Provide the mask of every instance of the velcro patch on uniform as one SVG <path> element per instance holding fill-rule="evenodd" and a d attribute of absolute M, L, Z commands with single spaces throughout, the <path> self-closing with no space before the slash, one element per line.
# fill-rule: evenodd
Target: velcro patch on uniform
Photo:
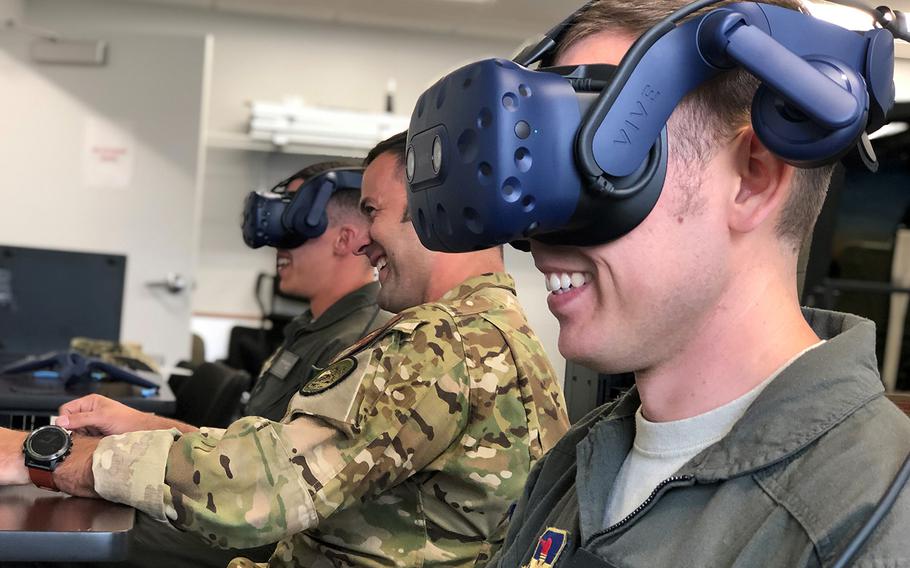
<path fill-rule="evenodd" d="M 364 350 L 350 357 L 345 357 L 318 374 L 313 380 L 317 379 L 319 375 L 341 362 L 352 357 L 357 361 L 347 374 L 337 379 L 333 385 L 315 393 L 304 393 L 302 388 L 293 396 L 289 404 L 288 415 L 292 419 L 300 415 L 308 415 L 321 418 L 346 432 L 349 437 L 353 435 L 349 427 L 356 423 L 360 407 L 358 403 L 362 400 L 362 393 L 367 373 L 375 373 L 377 365 L 371 361 L 374 350 Z"/>
<path fill-rule="evenodd" d="M 289 351 L 283 351 L 280 355 L 269 368 L 267 371 L 279 379 L 284 380 L 289 374 L 299 360 L 299 356 Z"/>
<path fill-rule="evenodd" d="M 314 377 L 303 386 L 300 390 L 300 394 L 306 396 L 310 396 L 318 394 L 330 389 L 352 373 L 357 367 L 357 361 L 352 357 L 346 357 L 329 366 Z"/>
<path fill-rule="evenodd" d="M 556 563 L 566 544 L 568 535 L 566 531 L 560 529 L 549 527 L 539 539 L 530 563 L 522 568 L 552 568 Z"/>

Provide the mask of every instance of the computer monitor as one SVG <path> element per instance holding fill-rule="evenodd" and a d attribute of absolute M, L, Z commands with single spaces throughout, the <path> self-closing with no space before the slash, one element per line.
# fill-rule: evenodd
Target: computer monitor
<path fill-rule="evenodd" d="M 29 248 L 0 245 L 0 362 L 8 362 L 20 357 L 68 348 L 72 338 L 78 336 L 119 341 L 126 263 L 124 255 L 87 253 Z"/>

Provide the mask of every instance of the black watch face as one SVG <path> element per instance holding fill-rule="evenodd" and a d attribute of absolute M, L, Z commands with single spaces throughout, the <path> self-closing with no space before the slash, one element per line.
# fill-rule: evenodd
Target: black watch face
<path fill-rule="evenodd" d="M 30 436 L 28 446 L 32 454 L 39 458 L 50 458 L 66 447 L 68 440 L 68 435 L 63 429 L 56 427 L 45 427 L 37 430 Z"/>

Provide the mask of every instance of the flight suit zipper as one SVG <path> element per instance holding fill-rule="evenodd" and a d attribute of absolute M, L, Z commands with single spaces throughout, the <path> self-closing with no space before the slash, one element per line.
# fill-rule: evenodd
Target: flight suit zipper
<path fill-rule="evenodd" d="M 694 475 L 681 475 L 679 476 L 672 476 L 659 483 L 646 499 L 628 515 L 619 521 L 608 527 L 591 535 L 588 541 L 589 543 L 595 539 L 613 532 L 625 527 L 633 521 L 635 517 L 647 510 L 663 493 L 672 488 L 677 487 L 690 486 L 694 484 Z"/>

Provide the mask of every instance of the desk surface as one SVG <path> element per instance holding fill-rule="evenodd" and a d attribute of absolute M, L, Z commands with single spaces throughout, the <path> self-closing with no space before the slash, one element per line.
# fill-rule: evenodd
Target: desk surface
<path fill-rule="evenodd" d="M 83 562 L 124 560 L 128 552 L 129 532 L 133 527 L 135 512 L 132 508 L 98 499 L 72 497 L 28 486 L 0 487 L 0 561 L 74 561 Z"/>
<path fill-rule="evenodd" d="M 86 395 L 95 393 L 114 399 L 139 410 L 172 417 L 176 409 L 175 397 L 168 385 L 160 376 L 153 373 L 139 373 L 145 378 L 160 385 L 158 393 L 144 398 L 141 387 L 118 381 L 83 381 L 66 388 L 60 379 L 37 378 L 28 373 L 23 374 L 0 375 L 0 414 L 25 411 L 35 413 L 56 414 L 59 407 L 66 402 Z"/>

